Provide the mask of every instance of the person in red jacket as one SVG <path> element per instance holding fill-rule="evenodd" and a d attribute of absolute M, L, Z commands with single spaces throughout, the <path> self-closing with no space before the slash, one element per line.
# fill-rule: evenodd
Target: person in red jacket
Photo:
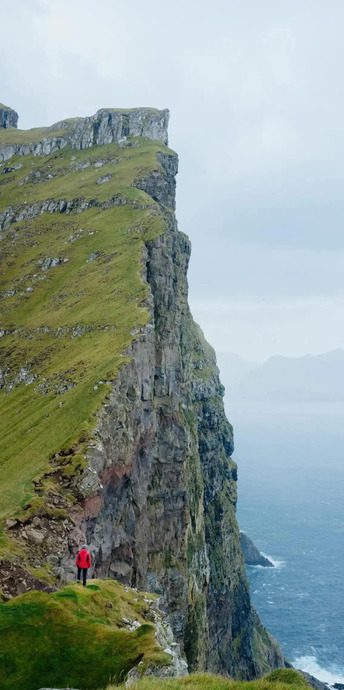
<path fill-rule="evenodd" d="M 78 553 L 76 559 L 76 565 L 78 569 L 77 580 L 80 581 L 81 577 L 81 570 L 83 575 L 83 586 L 86 586 L 87 571 L 91 566 L 91 558 L 90 554 L 87 550 L 87 546 L 83 545 L 81 549 Z"/>

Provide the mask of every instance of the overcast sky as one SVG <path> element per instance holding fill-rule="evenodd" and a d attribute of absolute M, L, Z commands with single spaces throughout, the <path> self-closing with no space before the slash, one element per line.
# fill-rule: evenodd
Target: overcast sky
<path fill-rule="evenodd" d="M 178 226 L 192 239 L 193 251 L 190 273 L 190 301 L 193 312 L 217 352 L 235 352 L 251 360 L 262 360 L 274 354 L 301 355 L 344 347 L 343 308 L 344 304 L 343 161 L 344 135 L 344 0 L 175 0 L 125 0 L 1 0 L 1 101 L 19 111 L 21 128 L 51 124 L 65 117 L 92 115 L 100 107 L 131 107 L 145 105 L 171 109 L 170 144 L 180 155 L 177 198 Z"/>

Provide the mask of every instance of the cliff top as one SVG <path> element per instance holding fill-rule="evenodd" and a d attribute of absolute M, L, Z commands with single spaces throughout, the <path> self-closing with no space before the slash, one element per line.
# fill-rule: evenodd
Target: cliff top
<path fill-rule="evenodd" d="M 169 111 L 152 108 L 137 108 L 129 109 L 101 108 L 94 115 L 83 118 L 70 118 L 57 122 L 51 126 L 22 130 L 14 129 L 17 124 L 6 124 L 10 113 L 12 123 L 18 120 L 17 113 L 5 107 L 1 110 L 0 105 L 0 161 L 10 159 L 14 154 L 25 155 L 32 153 L 36 155 L 44 155 L 49 154 L 68 145 L 79 150 L 95 145 L 102 145 L 120 141 L 124 138 L 140 136 L 159 141 L 167 145 L 168 141 L 168 131 Z M 53 140 L 48 147 L 46 140 Z"/>
<path fill-rule="evenodd" d="M 136 109 L 130 111 L 102 110 L 90 118 L 68 122 L 79 149 L 72 151 L 72 144 L 49 150 L 51 155 L 44 155 L 44 149 L 33 150 L 29 145 L 13 154 L 10 163 L 0 163 L 0 239 L 1 243 L 0 280 L 1 344 L 3 353 L 0 377 L 0 427 L 7 440 L 3 443 L 0 473 L 3 490 L 0 502 L 0 516 L 4 517 L 32 497 L 31 481 L 49 463 L 49 459 L 62 448 L 71 449 L 78 439 L 84 438 L 76 453 L 69 453 L 69 471 L 78 472 L 83 464 L 85 442 L 97 420 L 94 416 L 108 392 L 107 382 L 115 377 L 119 367 L 125 360 L 122 353 L 149 318 L 144 303 L 148 290 L 139 275 L 144 244 L 164 231 L 163 207 L 144 190 L 143 180 L 152 175 L 164 175 L 158 155 L 177 158 L 162 142 L 145 137 L 122 137 L 123 130 L 167 137 L 168 110 Z M 94 130 L 103 145 L 92 145 Z M 14 131 L 13 137 L 21 136 L 21 131 Z M 3 130 L 2 137 L 13 133 Z M 29 510 L 40 510 L 36 505 Z"/>

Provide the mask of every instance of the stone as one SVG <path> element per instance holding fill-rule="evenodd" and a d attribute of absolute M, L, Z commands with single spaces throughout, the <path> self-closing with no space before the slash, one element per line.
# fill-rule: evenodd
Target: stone
<path fill-rule="evenodd" d="M 7 519 L 6 522 L 6 526 L 8 529 L 12 529 L 12 528 L 17 526 L 19 524 L 17 519 Z"/>
<path fill-rule="evenodd" d="M 29 526 L 26 530 L 26 534 L 29 541 L 34 544 L 37 545 L 41 545 L 43 542 L 46 536 L 44 532 L 40 531 L 37 530 Z"/>
<path fill-rule="evenodd" d="M 107 182 L 111 180 L 112 176 L 113 175 L 109 174 L 101 177 L 97 180 L 97 184 L 99 185 Z"/>
<path fill-rule="evenodd" d="M 46 257 L 48 258 L 38 260 L 38 264 L 40 265 L 42 271 L 45 271 L 68 262 L 68 258 L 50 258 Z"/>

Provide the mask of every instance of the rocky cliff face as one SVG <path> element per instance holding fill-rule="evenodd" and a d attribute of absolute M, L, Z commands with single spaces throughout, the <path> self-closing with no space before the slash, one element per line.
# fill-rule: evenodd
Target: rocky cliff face
<path fill-rule="evenodd" d="M 18 123 L 18 114 L 12 109 L 0 103 L 0 128 L 16 128 Z"/>
<path fill-rule="evenodd" d="M 175 636 L 183 648 L 191 670 L 208 669 L 238 678 L 251 678 L 285 663 L 280 649 L 261 624 L 251 604 L 235 514 L 237 469 L 231 457 L 234 433 L 224 414 L 223 393 L 214 353 L 192 318 L 187 301 L 187 271 L 191 245 L 185 235 L 178 231 L 174 213 L 175 179 L 178 163 L 176 155 L 161 144 L 152 167 L 137 165 L 131 186 L 142 195 L 133 202 L 135 211 L 149 207 L 152 219 L 161 219 L 159 230 L 142 242 L 140 272 L 145 294 L 139 308 L 147 314 L 145 322 L 131 332 L 117 376 L 107 381 L 107 395 L 98 411 L 91 438 L 83 437 L 51 456 L 49 469 L 35 486 L 40 497 L 45 490 L 45 506 L 32 513 L 32 500 L 25 520 L 19 517 L 8 522 L 8 535 L 15 540 L 16 547 L 30 540 L 39 563 L 50 562 L 62 582 L 75 578 L 73 557 L 81 541 L 88 541 L 93 557 L 95 577 L 111 577 L 144 591 L 159 592 L 162 607 L 168 614 Z M 167 144 L 167 111 L 140 110 L 127 112 L 101 110 L 92 118 L 74 123 L 60 123 L 55 127 L 68 133 L 25 145 L 10 143 L 16 155 L 44 156 L 56 151 L 55 146 L 83 149 L 115 142 L 134 156 L 136 147 L 145 147 L 143 136 Z M 35 223 L 42 214 L 65 214 L 70 202 L 65 195 L 42 201 L 36 213 L 23 218 L 21 205 L 11 204 L 11 219 L 4 220 L 8 207 L 2 213 L 4 231 L 10 232 L 15 223 Z M 90 201 L 84 198 L 69 209 L 71 214 L 86 214 L 96 207 L 98 229 L 110 207 L 114 213 L 125 197 L 111 194 L 106 200 L 93 199 L 94 189 Z M 4 386 L 11 391 L 22 382 L 12 376 L 10 364 Z M 137 226 L 131 244 L 144 236 L 144 218 Z M 33 364 L 26 385 L 40 380 Z M 0 149 L 3 160 L 10 155 L 8 143 Z M 56 483 L 58 494 L 51 489 L 52 478 Z"/>
<path fill-rule="evenodd" d="M 50 155 L 68 146 L 77 150 L 83 150 L 92 146 L 109 144 L 115 142 L 120 142 L 131 136 L 134 137 L 141 136 L 167 144 L 168 140 L 167 132 L 169 116 L 169 110 L 160 111 L 143 107 L 131 110 L 101 109 L 93 116 L 85 118 L 78 118 L 61 121 L 50 127 L 26 132 L 23 141 L 19 141 L 19 137 L 14 136 L 4 141 L 0 147 L 0 161 L 5 161 L 16 155 L 22 156 L 32 154 L 36 156 L 45 156 Z M 18 115 L 13 110 L 0 107 L 0 127 L 17 127 Z"/>

